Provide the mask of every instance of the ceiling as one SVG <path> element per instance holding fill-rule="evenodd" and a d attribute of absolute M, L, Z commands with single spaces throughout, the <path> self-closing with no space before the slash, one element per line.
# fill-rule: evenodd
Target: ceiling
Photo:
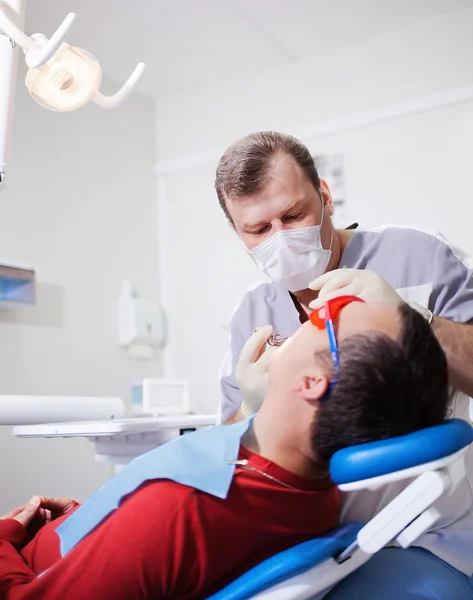
<path fill-rule="evenodd" d="M 472 6 L 473 0 L 195 0 L 27 0 L 27 33 L 40 32 L 51 35 L 68 12 L 77 12 L 77 17 L 67 41 L 87 49 L 99 59 L 106 74 L 115 82 L 124 82 L 139 61 L 144 61 L 147 67 L 137 87 L 143 93 L 154 98 L 186 91 L 198 86 L 257 73 L 317 54 L 322 50 L 393 30 L 415 21 Z"/>

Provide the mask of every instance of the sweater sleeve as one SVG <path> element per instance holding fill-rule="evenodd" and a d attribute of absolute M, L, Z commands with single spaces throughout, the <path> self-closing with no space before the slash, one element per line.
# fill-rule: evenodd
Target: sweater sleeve
<path fill-rule="evenodd" d="M 103 598 L 147 600 L 188 593 L 195 586 L 199 573 L 197 555 L 198 542 L 194 533 L 195 516 L 192 507 L 193 490 L 172 482 L 162 480 L 148 483 L 129 496 L 120 507 L 64 557 L 60 559 L 44 573 L 36 576 L 9 541 L 0 540 L 0 598 L 7 600 L 82 600 L 86 598 Z"/>
<path fill-rule="evenodd" d="M 0 540 L 4 540 L 8 542 L 17 549 L 21 549 L 29 541 L 30 537 L 26 528 L 14 519 L 0 519 Z"/>

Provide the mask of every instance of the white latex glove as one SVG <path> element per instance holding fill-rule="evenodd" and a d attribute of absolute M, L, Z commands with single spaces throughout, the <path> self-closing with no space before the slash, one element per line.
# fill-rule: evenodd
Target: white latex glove
<path fill-rule="evenodd" d="M 313 290 L 319 291 L 318 298 L 310 303 L 309 307 L 314 310 L 318 309 L 329 299 L 343 295 L 354 295 L 368 302 L 373 302 L 390 306 L 396 308 L 400 306 L 403 301 L 397 292 L 383 279 L 377 274 L 372 271 L 344 268 L 328 272 L 314 280 L 309 284 L 309 288 Z"/>
<path fill-rule="evenodd" d="M 258 411 L 262 403 L 267 392 L 268 384 L 268 367 L 270 358 L 276 347 L 268 348 L 265 352 L 265 344 L 273 332 L 273 327 L 269 325 L 257 329 L 244 345 L 240 355 L 235 374 L 237 383 L 243 398 L 241 407 L 242 411 L 247 418 Z"/>

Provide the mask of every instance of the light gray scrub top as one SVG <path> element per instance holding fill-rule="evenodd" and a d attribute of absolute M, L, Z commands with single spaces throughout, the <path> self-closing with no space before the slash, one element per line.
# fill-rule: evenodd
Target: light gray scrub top
<path fill-rule="evenodd" d="M 373 270 L 384 278 L 405 301 L 414 301 L 431 310 L 433 314 L 462 323 L 473 323 L 473 273 L 467 262 L 466 255 L 437 233 L 409 227 L 387 226 L 367 230 L 355 230 L 342 254 L 339 267 Z M 217 415 L 217 423 L 224 422 L 235 414 L 242 400 L 235 378 L 235 370 L 242 347 L 257 327 L 271 324 L 275 332 L 284 337 L 293 335 L 300 325 L 299 314 L 288 291 L 280 285 L 265 279 L 250 287 L 244 294 L 231 316 L 229 350 L 220 369 L 220 400 Z M 473 575 L 473 526 L 471 481 L 473 484 L 473 455 L 470 451 L 468 462 L 469 481 L 462 485 L 453 496 L 439 501 L 443 517 L 436 526 L 436 532 L 427 533 L 415 542 L 469 575 Z M 407 482 L 397 482 L 374 492 L 366 491 L 350 494 L 344 505 L 342 520 L 367 520 L 405 486 Z M 456 390 L 451 409 L 451 415 L 469 420 L 469 398 Z M 363 502 L 358 500 L 363 494 Z M 442 535 L 437 534 L 442 527 Z"/>

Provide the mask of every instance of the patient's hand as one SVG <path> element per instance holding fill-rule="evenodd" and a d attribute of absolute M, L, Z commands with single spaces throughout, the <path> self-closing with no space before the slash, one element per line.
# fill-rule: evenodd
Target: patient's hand
<path fill-rule="evenodd" d="M 31 537 L 32 537 L 47 523 L 65 514 L 78 505 L 74 500 L 63 498 L 51 498 L 34 496 L 29 502 L 4 515 L 1 519 L 13 519 L 17 521 L 27 529 Z"/>

